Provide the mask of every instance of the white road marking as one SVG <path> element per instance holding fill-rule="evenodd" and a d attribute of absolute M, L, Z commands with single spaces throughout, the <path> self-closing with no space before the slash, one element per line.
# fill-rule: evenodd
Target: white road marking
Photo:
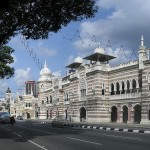
<path fill-rule="evenodd" d="M 128 129 L 123 129 L 123 132 L 128 132 Z"/>
<path fill-rule="evenodd" d="M 90 127 L 92 126 L 87 126 L 88 129 L 92 128 Z"/>
<path fill-rule="evenodd" d="M 93 142 L 80 139 L 70 137 L 66 137 L 66 138 L 78 141 L 89 143 L 102 146 L 102 144 L 100 143 Z"/>
<path fill-rule="evenodd" d="M 20 137 L 22 137 L 22 136 L 15 132 L 13 132 L 14 134 Z"/>
<path fill-rule="evenodd" d="M 45 146 L 40 146 L 40 145 L 30 140 L 28 140 L 29 142 L 37 146 L 38 147 L 39 147 L 44 150 L 49 150 L 43 147 Z"/>
<path fill-rule="evenodd" d="M 118 138 L 118 137 L 121 138 L 134 140 L 138 140 L 143 141 L 142 139 L 129 137 L 119 136 L 107 134 L 102 134 L 105 136 L 110 136 Z"/>
<path fill-rule="evenodd" d="M 94 125 L 93 129 L 97 129 L 96 125 L 95 127 Z"/>
<path fill-rule="evenodd" d="M 133 130 L 134 133 L 139 133 L 139 130 Z"/>
<path fill-rule="evenodd" d="M 103 127 L 98 128 L 101 130 L 103 130 Z"/>
<path fill-rule="evenodd" d="M 150 131 L 146 131 L 143 133 L 145 133 L 149 134 L 150 132 Z"/>
<path fill-rule="evenodd" d="M 111 130 L 111 128 L 106 128 L 106 130 Z"/>

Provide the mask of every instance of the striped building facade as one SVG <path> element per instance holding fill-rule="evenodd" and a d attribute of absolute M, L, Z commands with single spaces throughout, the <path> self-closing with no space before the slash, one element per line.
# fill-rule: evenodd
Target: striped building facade
<path fill-rule="evenodd" d="M 51 119 L 57 116 L 64 116 L 65 119 L 76 122 L 107 122 L 130 123 L 150 123 L 150 62 L 148 54 L 148 51 L 144 45 L 144 39 L 142 35 L 141 40 L 141 44 L 138 51 L 139 56 L 138 60 L 129 62 L 112 68 L 109 64 L 110 59 L 111 60 L 116 58 L 110 55 L 105 54 L 104 48 L 99 47 L 95 49 L 94 53 L 84 58 L 78 57 L 70 64 L 65 67 L 70 68 L 69 72 L 65 77 L 57 76 L 52 76 L 50 71 L 45 63 L 44 67 L 40 73 L 40 77 L 38 81 L 38 96 L 37 113 L 37 117 L 41 119 Z M 89 63 L 83 63 L 84 59 L 89 61 Z"/>

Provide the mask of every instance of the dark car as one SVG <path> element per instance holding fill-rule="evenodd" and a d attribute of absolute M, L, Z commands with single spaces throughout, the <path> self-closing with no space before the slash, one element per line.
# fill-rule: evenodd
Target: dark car
<path fill-rule="evenodd" d="M 14 124 L 15 122 L 15 118 L 12 116 L 7 112 L 0 112 L 0 123 L 3 124 Z"/>
<path fill-rule="evenodd" d="M 56 117 L 52 118 L 52 122 L 51 123 L 54 128 L 54 126 L 57 127 L 63 127 L 63 123 L 68 122 L 71 120 L 65 119 L 66 118 L 62 115 L 58 115 L 60 116 L 54 116 Z"/>
<path fill-rule="evenodd" d="M 17 116 L 17 118 L 15 119 L 19 120 L 23 120 L 23 117 L 21 116 Z"/>

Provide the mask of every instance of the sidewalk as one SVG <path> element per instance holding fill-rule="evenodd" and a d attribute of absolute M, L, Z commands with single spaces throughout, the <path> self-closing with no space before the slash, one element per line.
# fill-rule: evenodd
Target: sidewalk
<path fill-rule="evenodd" d="M 46 124 L 51 124 L 55 127 L 73 127 L 84 128 L 93 129 L 108 130 L 119 131 L 128 132 L 145 133 L 150 134 L 150 124 L 139 124 L 123 123 L 97 123 L 81 122 L 77 122 L 61 121 L 57 121 L 49 120 L 43 119 L 45 120 L 29 120 L 32 121 L 35 123 Z"/>

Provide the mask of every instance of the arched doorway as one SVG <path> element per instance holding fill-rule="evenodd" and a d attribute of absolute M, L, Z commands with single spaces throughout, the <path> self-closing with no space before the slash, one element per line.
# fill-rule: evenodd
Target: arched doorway
<path fill-rule="evenodd" d="M 36 117 L 38 118 L 39 117 L 39 113 L 37 111 L 36 113 Z"/>
<path fill-rule="evenodd" d="M 125 104 L 123 107 L 123 123 L 127 123 L 128 119 L 128 108 Z"/>
<path fill-rule="evenodd" d="M 27 112 L 26 115 L 27 113 L 27 119 L 30 119 L 30 113 Z"/>
<path fill-rule="evenodd" d="M 148 113 L 149 113 L 149 121 L 150 119 L 150 109 Z"/>
<path fill-rule="evenodd" d="M 134 122 L 136 123 L 140 123 L 141 119 L 141 106 L 139 105 L 135 105 L 134 108 Z"/>
<path fill-rule="evenodd" d="M 51 109 L 50 111 L 50 118 L 51 120 L 52 116 L 53 111 Z"/>
<path fill-rule="evenodd" d="M 65 118 L 67 121 L 68 114 L 67 110 L 65 110 Z"/>
<path fill-rule="evenodd" d="M 49 116 L 49 111 L 47 109 L 46 118 L 47 120 Z"/>
<path fill-rule="evenodd" d="M 80 121 L 83 122 L 81 121 L 86 120 L 86 109 L 83 107 L 81 107 L 80 110 Z"/>
<path fill-rule="evenodd" d="M 116 122 L 117 120 L 117 107 L 115 106 L 114 105 L 111 109 L 111 122 Z"/>

